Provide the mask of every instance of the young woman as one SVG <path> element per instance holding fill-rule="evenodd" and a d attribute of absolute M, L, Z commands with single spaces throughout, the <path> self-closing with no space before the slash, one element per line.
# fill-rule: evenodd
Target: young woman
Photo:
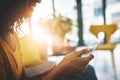
<path fill-rule="evenodd" d="M 79 57 L 79 56 L 89 51 L 89 49 L 84 49 L 80 51 L 74 52 L 73 52 L 68 55 L 57 65 L 47 74 L 45 76 L 41 74 L 41 75 L 36 76 L 31 78 L 28 78 L 25 74 L 24 66 L 22 63 L 22 55 L 20 51 L 20 45 L 18 39 L 18 37 L 15 31 L 13 30 L 18 29 L 19 29 L 21 24 L 26 20 L 28 20 L 32 15 L 33 10 L 36 5 L 36 4 L 41 2 L 41 0 L 0 0 L 0 80 L 29 80 L 34 79 L 32 80 L 38 79 L 40 80 L 42 75 L 42 80 L 61 80 L 66 78 L 70 76 L 82 75 L 81 74 L 86 71 L 89 61 L 93 59 L 93 55 L 87 56 L 89 57 L 83 57 L 85 58 Z"/>

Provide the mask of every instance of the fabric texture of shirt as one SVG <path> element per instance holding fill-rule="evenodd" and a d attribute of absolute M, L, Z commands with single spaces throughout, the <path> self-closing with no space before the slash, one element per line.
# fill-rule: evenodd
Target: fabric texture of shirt
<path fill-rule="evenodd" d="M 0 37 L 0 80 L 20 80 L 22 73 L 23 68 L 22 59 L 22 55 L 20 51 L 20 43 L 19 45 L 17 34 L 15 34 L 16 40 L 16 46 L 15 51 L 12 51 L 8 45 L 3 39 L 4 38 Z"/>

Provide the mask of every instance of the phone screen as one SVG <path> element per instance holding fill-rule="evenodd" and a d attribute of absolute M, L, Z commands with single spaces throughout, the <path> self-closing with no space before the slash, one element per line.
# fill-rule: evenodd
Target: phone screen
<path fill-rule="evenodd" d="M 101 43 L 101 41 L 97 43 L 94 47 L 90 49 L 91 50 L 86 53 L 82 55 L 80 56 L 82 57 L 84 57 L 88 56 L 93 53 L 96 49 Z"/>

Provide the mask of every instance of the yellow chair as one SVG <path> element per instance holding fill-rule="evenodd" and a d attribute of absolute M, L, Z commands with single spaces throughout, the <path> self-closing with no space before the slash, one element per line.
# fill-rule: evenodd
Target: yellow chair
<path fill-rule="evenodd" d="M 99 31 L 100 32 L 104 32 L 105 36 L 105 40 L 104 44 L 99 45 L 97 48 L 97 50 L 110 50 L 111 52 L 112 61 L 114 73 L 115 75 L 115 79 L 117 80 L 116 67 L 115 68 L 114 54 L 113 53 L 116 46 L 116 44 L 112 44 L 110 41 L 111 36 L 118 28 L 117 24 L 108 24 L 110 25 L 105 24 L 103 25 L 91 25 L 90 28 L 90 32 L 93 33 L 97 38 L 98 36 Z"/>

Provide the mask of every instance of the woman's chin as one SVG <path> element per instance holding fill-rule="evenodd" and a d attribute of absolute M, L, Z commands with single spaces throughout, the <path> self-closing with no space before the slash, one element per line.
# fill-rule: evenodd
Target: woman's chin
<path fill-rule="evenodd" d="M 32 17 L 32 14 L 34 10 L 35 9 L 31 8 L 30 9 L 26 11 L 26 16 L 28 17 Z"/>
<path fill-rule="evenodd" d="M 32 17 L 32 13 L 30 13 L 26 15 L 28 16 L 26 17 L 31 18 Z"/>

